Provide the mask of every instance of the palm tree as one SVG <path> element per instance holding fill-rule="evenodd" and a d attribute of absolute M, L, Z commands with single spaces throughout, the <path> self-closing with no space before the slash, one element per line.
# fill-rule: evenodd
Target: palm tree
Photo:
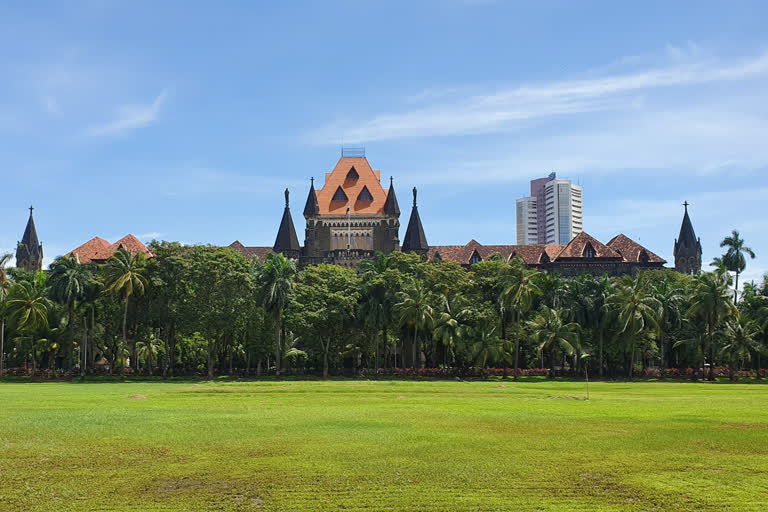
<path fill-rule="evenodd" d="M 7 253 L 0 255 L 0 377 L 2 377 L 4 369 L 4 352 L 5 330 L 5 303 L 8 296 L 9 289 L 11 284 L 6 272 L 5 267 L 13 255 Z"/>
<path fill-rule="evenodd" d="M 479 334 L 474 340 L 469 349 L 474 365 L 479 367 L 485 370 L 490 362 L 504 361 L 505 363 L 511 359 L 510 354 L 510 342 L 502 339 L 497 336 L 495 327 L 486 325 L 479 329 Z"/>
<path fill-rule="evenodd" d="M 730 278 L 723 267 L 713 272 L 703 273 L 695 276 L 693 294 L 691 298 L 691 305 L 688 311 L 689 315 L 703 323 L 706 329 L 701 338 L 708 343 L 710 355 L 710 366 L 709 379 L 714 381 L 714 351 L 716 332 L 723 322 L 737 313 L 736 307 L 731 300 L 729 290 Z M 684 340 L 675 344 L 676 346 L 687 340 Z M 702 346 L 702 357 L 705 350 Z"/>
<path fill-rule="evenodd" d="M 738 293 L 739 275 L 746 269 L 746 260 L 745 255 L 749 255 L 751 259 L 755 259 L 755 254 L 752 249 L 744 245 L 745 241 L 740 236 L 739 231 L 733 230 L 731 235 L 726 237 L 721 241 L 720 246 L 728 248 L 721 261 L 726 266 L 729 271 L 735 272 L 734 304 L 737 301 Z"/>
<path fill-rule="evenodd" d="M 421 352 L 421 346 L 418 336 L 419 329 L 425 329 L 431 326 L 434 320 L 434 312 L 430 302 L 432 298 L 427 290 L 421 283 L 421 281 L 417 281 L 414 285 L 403 291 L 398 294 L 400 301 L 396 306 L 399 313 L 400 321 L 401 325 L 412 325 L 414 328 L 414 333 L 412 349 L 412 367 L 416 368 Z"/>
<path fill-rule="evenodd" d="M 130 298 L 135 295 L 142 296 L 148 287 L 148 281 L 144 274 L 146 269 L 146 256 L 142 253 L 137 253 L 133 255 L 125 249 L 120 249 L 109 259 L 103 268 L 105 288 L 104 292 L 111 295 L 124 303 L 122 326 L 123 345 L 128 345 L 127 336 L 127 320 Z M 136 347 L 134 343 L 132 352 L 133 366 L 137 369 Z M 121 368 L 121 376 L 124 372 L 124 364 Z"/>
<path fill-rule="evenodd" d="M 373 259 L 361 261 L 360 270 L 363 280 L 361 307 L 361 316 L 365 323 L 373 326 L 376 332 L 375 359 L 375 370 L 378 374 L 379 364 L 380 332 L 386 348 L 387 344 L 386 334 L 389 321 L 391 317 L 392 301 L 393 297 L 384 279 L 386 272 L 394 267 L 394 259 L 389 255 L 378 251 Z"/>
<path fill-rule="evenodd" d="M 670 331 L 680 326 L 682 322 L 682 307 L 684 299 L 682 289 L 675 286 L 670 279 L 664 279 L 655 286 L 651 292 L 653 296 L 660 304 L 658 324 L 658 336 L 661 370 L 666 369 L 666 334 Z"/>
<path fill-rule="evenodd" d="M 625 334 L 629 345 L 630 357 L 628 372 L 628 378 L 632 377 L 637 340 L 650 329 L 658 334 L 662 306 L 661 302 L 651 294 L 639 277 L 624 276 L 615 290 L 613 295 L 608 299 L 609 308 L 613 308 L 616 313 L 620 328 L 618 332 L 619 335 Z"/>
<path fill-rule="evenodd" d="M 267 312 L 272 313 L 275 323 L 276 335 L 275 357 L 276 375 L 280 377 L 282 356 L 281 332 L 283 325 L 283 312 L 293 293 L 293 284 L 296 273 L 296 261 L 286 258 L 282 253 L 272 253 L 267 256 L 265 263 L 259 270 L 258 274 L 259 292 L 262 304 Z"/>
<path fill-rule="evenodd" d="M 528 270 L 520 259 L 514 259 L 510 264 L 510 272 L 505 273 L 503 279 L 503 286 L 499 301 L 501 305 L 502 321 L 505 311 L 509 311 L 512 316 L 514 327 L 518 332 L 514 337 L 514 380 L 518 380 L 520 330 L 522 319 L 531 309 L 534 296 L 541 295 L 542 291 L 536 283 L 541 272 Z"/>
<path fill-rule="evenodd" d="M 557 310 L 546 306 L 542 306 L 541 310 L 534 320 L 527 323 L 532 332 L 534 340 L 538 343 L 538 351 L 551 350 L 551 363 L 550 378 L 554 378 L 555 374 L 555 362 L 557 352 L 561 352 L 567 355 L 572 355 L 574 351 L 574 346 L 578 341 L 578 324 L 572 323 L 564 323 Z"/>
<path fill-rule="evenodd" d="M 722 330 L 721 335 L 725 343 L 722 348 L 721 352 L 728 361 L 729 379 L 733 381 L 736 380 L 736 366 L 742 361 L 749 361 L 753 352 L 759 352 L 763 350 L 760 346 L 756 339 L 759 331 L 758 327 L 755 323 L 740 316 L 733 319 L 725 324 L 725 326 Z"/>
<path fill-rule="evenodd" d="M 152 365 L 153 359 L 157 359 L 160 347 L 162 342 L 152 335 L 144 341 L 137 342 L 136 347 L 137 357 L 142 358 L 145 360 L 148 370 L 148 375 L 152 376 Z"/>
<path fill-rule="evenodd" d="M 68 324 L 66 346 L 66 370 L 71 373 L 73 366 L 73 356 L 75 313 L 75 306 L 77 301 L 84 297 L 86 289 L 91 283 L 93 276 L 90 267 L 79 263 L 75 256 L 71 255 L 56 260 L 52 266 L 49 278 L 49 282 L 51 286 L 51 292 L 55 300 L 62 304 L 66 305 L 68 313 Z"/>
<path fill-rule="evenodd" d="M 444 294 L 440 296 L 440 303 L 438 313 L 435 319 L 435 326 L 433 334 L 434 338 L 440 342 L 444 349 L 443 363 L 448 367 L 448 354 L 451 353 L 455 359 L 455 350 L 464 338 L 468 329 L 468 326 L 465 321 L 468 311 L 457 294 L 447 295 Z"/>
<path fill-rule="evenodd" d="M 38 272 L 31 281 L 22 281 L 14 283 L 10 288 L 6 305 L 9 316 L 15 323 L 17 331 L 20 335 L 16 342 L 22 342 L 31 355 L 34 368 L 37 347 L 36 346 L 35 333 L 48 327 L 48 314 L 51 304 L 47 297 L 46 276 L 43 272 Z"/>

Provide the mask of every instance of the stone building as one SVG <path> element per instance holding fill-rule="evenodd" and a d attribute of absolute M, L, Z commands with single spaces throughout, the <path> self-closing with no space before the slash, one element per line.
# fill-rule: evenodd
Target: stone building
<path fill-rule="evenodd" d="M 566 245 L 482 245 L 474 240 L 463 246 L 433 246 L 428 249 L 428 260 L 454 261 L 467 268 L 476 263 L 498 256 L 506 262 L 516 257 L 522 259 L 529 267 L 566 276 L 574 276 L 587 273 L 597 276 L 605 274 L 612 276 L 631 274 L 644 270 L 661 269 L 667 261 L 622 234 L 617 235 L 605 245 L 585 232 L 581 232 Z"/>
<path fill-rule="evenodd" d="M 30 212 L 27 224 L 21 240 L 17 245 L 16 256 L 16 266 L 33 272 L 42 270 L 43 258 L 43 249 L 42 245 L 39 241 L 33 217 L 33 207 L 29 207 Z"/>
<path fill-rule="evenodd" d="M 684 215 L 680 230 L 679 236 L 675 241 L 673 254 L 674 256 L 675 270 L 688 274 L 696 274 L 701 272 L 701 266 L 702 252 L 700 239 L 696 237 L 688 212 L 689 203 L 685 200 L 684 204 Z"/>

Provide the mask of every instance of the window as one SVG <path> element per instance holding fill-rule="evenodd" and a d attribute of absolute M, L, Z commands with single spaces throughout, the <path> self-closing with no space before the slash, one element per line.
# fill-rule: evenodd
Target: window
<path fill-rule="evenodd" d="M 341 186 L 339 186 L 334 194 L 332 198 L 332 201 L 347 201 L 348 199 L 347 195 L 346 195 Z"/>
<path fill-rule="evenodd" d="M 357 201 L 364 202 L 372 202 L 373 198 L 367 186 L 364 186 L 364 187 L 359 194 L 357 198 Z"/>
<path fill-rule="evenodd" d="M 587 259 L 593 259 L 596 257 L 596 253 L 592 245 L 588 243 L 585 247 L 584 252 L 584 257 Z"/>
<path fill-rule="evenodd" d="M 644 249 L 640 254 L 639 259 L 641 263 L 648 263 L 649 259 L 649 257 L 646 251 Z"/>
<path fill-rule="evenodd" d="M 346 176 L 346 180 L 356 180 L 360 177 L 356 170 L 354 166 L 350 168 L 350 170 Z"/>
<path fill-rule="evenodd" d="M 481 260 L 481 258 L 477 252 L 475 251 L 472 255 L 471 260 L 471 264 L 475 264 L 480 262 Z"/>

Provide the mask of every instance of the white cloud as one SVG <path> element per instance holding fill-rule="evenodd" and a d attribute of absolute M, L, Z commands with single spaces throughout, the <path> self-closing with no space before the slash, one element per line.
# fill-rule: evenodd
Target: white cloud
<path fill-rule="evenodd" d="M 148 233 L 147 233 L 136 235 L 136 238 L 143 242 L 151 242 L 149 241 L 160 239 L 163 235 L 162 233 L 156 232 L 150 232 Z"/>
<path fill-rule="evenodd" d="M 623 110 L 635 110 L 642 106 L 638 96 L 655 90 L 745 80 L 768 74 L 768 53 L 734 62 L 725 62 L 699 58 L 700 50 L 691 43 L 686 49 L 668 48 L 672 65 L 627 73 L 573 80 L 564 80 L 541 84 L 512 87 L 489 93 L 465 94 L 449 101 L 440 101 L 407 111 L 377 114 L 370 118 L 355 121 L 343 120 L 321 128 L 310 135 L 310 141 L 320 144 L 336 143 L 340 135 L 348 142 L 365 142 L 420 137 L 463 135 L 504 131 L 525 121 L 573 114 Z M 415 98 L 440 100 L 441 94 L 432 88 Z M 455 97 L 455 89 L 451 88 L 447 91 Z"/>
<path fill-rule="evenodd" d="M 97 137 L 117 135 L 140 128 L 147 126 L 157 121 L 161 109 L 167 97 L 167 90 L 163 90 L 154 100 L 150 105 L 127 105 L 121 106 L 118 110 L 117 117 L 108 123 L 93 126 L 86 130 L 85 135 L 92 137 Z"/>

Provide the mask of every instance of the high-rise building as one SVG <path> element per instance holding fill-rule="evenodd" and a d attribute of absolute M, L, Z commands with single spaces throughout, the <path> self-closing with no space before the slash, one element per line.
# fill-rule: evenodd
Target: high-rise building
<path fill-rule="evenodd" d="M 548 177 L 536 179 L 530 182 L 530 196 L 518 199 L 516 205 L 517 243 L 521 245 L 550 244 L 566 244 L 583 231 L 583 215 L 582 186 L 574 185 L 568 180 L 557 179 L 556 175 L 553 171 Z"/>

